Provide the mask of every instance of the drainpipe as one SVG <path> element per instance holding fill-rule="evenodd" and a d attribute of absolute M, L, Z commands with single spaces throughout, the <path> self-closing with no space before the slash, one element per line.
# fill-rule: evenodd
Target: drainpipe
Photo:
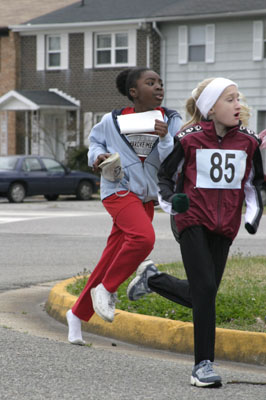
<path fill-rule="evenodd" d="M 158 30 L 157 23 L 154 21 L 153 20 L 152 26 L 154 30 L 158 35 L 160 37 L 161 43 L 161 53 L 160 57 L 161 73 L 161 77 L 165 85 L 166 81 L 166 44 L 166 40 L 159 29 Z"/>

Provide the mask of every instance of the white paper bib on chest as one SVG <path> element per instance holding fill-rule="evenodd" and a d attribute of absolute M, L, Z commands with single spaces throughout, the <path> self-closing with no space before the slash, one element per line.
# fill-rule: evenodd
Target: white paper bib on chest
<path fill-rule="evenodd" d="M 125 135 L 136 153 L 139 157 L 147 157 L 151 151 L 153 147 L 154 144 L 158 138 L 158 135 L 145 133 L 140 133 L 136 134 L 131 134 Z"/>
<path fill-rule="evenodd" d="M 120 128 L 121 133 L 125 135 L 136 153 L 140 157 L 147 157 L 151 151 L 155 142 L 158 138 L 158 135 L 152 134 L 149 132 L 154 132 L 155 120 L 156 119 L 163 121 L 163 117 L 161 111 L 156 110 L 146 112 L 127 114 L 118 116 L 118 120 Z"/>
<path fill-rule="evenodd" d="M 200 188 L 217 189 L 241 189 L 241 182 L 245 174 L 246 166 L 247 153 L 242 150 L 207 149 L 196 149 L 196 171 L 197 175 L 196 180 L 196 187 Z"/>
<path fill-rule="evenodd" d="M 119 123 L 120 129 L 122 134 L 136 133 L 147 132 L 154 132 L 155 118 L 162 121 L 164 120 L 161 111 L 157 110 L 149 111 L 139 113 L 135 113 L 120 115 L 117 118 Z"/>

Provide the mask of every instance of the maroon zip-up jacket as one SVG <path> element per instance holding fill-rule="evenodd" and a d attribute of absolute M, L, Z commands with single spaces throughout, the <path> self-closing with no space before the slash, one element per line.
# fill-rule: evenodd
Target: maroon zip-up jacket
<path fill-rule="evenodd" d="M 260 141 L 253 131 L 239 125 L 229 129 L 223 139 L 217 136 L 213 121 L 202 121 L 198 124 L 192 125 L 177 134 L 174 149 L 161 165 L 158 175 L 159 181 L 159 201 L 162 208 L 171 214 L 175 214 L 174 218 L 180 235 L 185 228 L 195 225 L 203 225 L 212 232 L 223 235 L 233 240 L 237 234 L 241 221 L 242 207 L 244 199 L 246 203 L 245 226 L 249 233 L 256 233 L 263 210 L 260 188 L 264 178 L 260 151 L 259 149 Z M 190 201 L 189 209 L 184 213 L 176 213 L 172 208 L 172 199 L 175 193 L 186 193 Z"/>

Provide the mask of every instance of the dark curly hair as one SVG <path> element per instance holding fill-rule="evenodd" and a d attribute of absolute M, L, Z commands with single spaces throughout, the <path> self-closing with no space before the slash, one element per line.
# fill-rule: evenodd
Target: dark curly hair
<path fill-rule="evenodd" d="M 118 90 L 122 95 L 127 96 L 130 101 L 133 101 L 133 99 L 129 92 L 130 88 L 135 88 L 137 80 L 141 77 L 142 73 L 146 71 L 150 71 L 152 69 L 145 67 L 139 67 L 137 68 L 133 68 L 124 70 L 118 74 L 117 78 L 116 79 L 116 86 Z"/>

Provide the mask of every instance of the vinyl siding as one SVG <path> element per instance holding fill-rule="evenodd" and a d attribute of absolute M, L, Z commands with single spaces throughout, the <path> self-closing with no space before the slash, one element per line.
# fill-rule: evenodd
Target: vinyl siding
<path fill-rule="evenodd" d="M 230 20 L 216 22 L 212 21 L 215 25 L 215 58 L 214 63 L 196 62 L 190 62 L 186 64 L 180 64 L 178 57 L 178 23 L 169 23 L 161 26 L 162 33 L 166 39 L 166 52 L 165 95 L 165 100 L 164 105 L 170 108 L 178 109 L 181 113 L 184 119 L 186 119 L 184 108 L 185 102 L 198 82 L 206 78 L 222 76 L 236 81 L 239 85 L 239 89 L 245 96 L 248 104 L 253 110 L 253 116 L 250 122 L 250 128 L 256 130 L 256 115 L 258 110 L 266 110 L 266 59 L 259 61 L 253 61 L 253 19 L 236 21 Z M 266 25 L 266 18 L 263 23 Z"/>

